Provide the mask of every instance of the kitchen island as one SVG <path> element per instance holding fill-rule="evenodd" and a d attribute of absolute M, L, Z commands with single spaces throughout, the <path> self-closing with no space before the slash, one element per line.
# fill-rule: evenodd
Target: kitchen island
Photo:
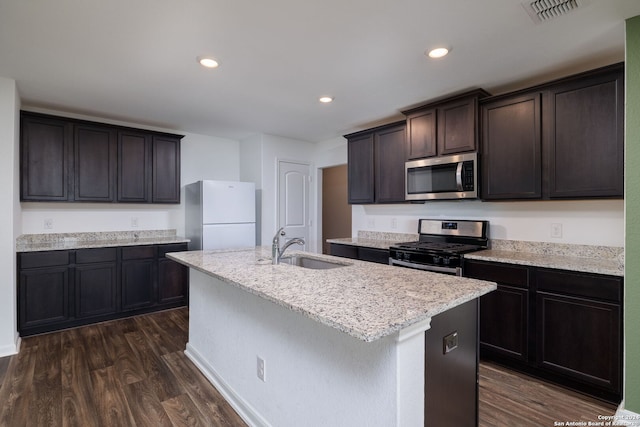
<path fill-rule="evenodd" d="M 494 283 L 333 257 L 297 252 L 288 253 L 344 264 L 337 268 L 317 270 L 285 264 L 272 265 L 268 248 L 256 248 L 251 250 L 220 252 L 197 251 L 168 254 L 170 258 L 191 267 L 189 341 L 185 352 L 250 425 L 265 426 L 315 425 L 350 426 L 423 426 L 425 418 L 425 334 L 433 317 L 468 303 L 495 289 Z"/>

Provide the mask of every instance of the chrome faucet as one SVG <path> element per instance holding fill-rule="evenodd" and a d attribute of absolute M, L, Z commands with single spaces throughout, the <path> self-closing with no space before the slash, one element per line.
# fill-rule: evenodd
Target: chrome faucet
<path fill-rule="evenodd" d="M 278 230 L 274 236 L 272 243 L 272 264 L 279 264 L 280 259 L 285 251 L 288 247 L 294 244 L 304 245 L 305 243 L 304 238 L 294 238 L 285 243 L 281 249 L 280 246 L 280 236 L 285 236 L 284 226 Z"/>

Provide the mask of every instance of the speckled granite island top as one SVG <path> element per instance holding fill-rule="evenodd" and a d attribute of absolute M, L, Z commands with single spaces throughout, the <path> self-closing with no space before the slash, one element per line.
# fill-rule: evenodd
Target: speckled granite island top
<path fill-rule="evenodd" d="M 225 252 L 200 251 L 169 253 L 168 257 L 190 267 L 326 325 L 335 328 L 363 341 L 370 342 L 386 336 L 496 289 L 495 283 L 396 267 L 330 256 L 292 251 L 286 255 L 301 255 L 341 263 L 348 266 L 324 270 L 315 270 L 284 264 L 272 265 L 269 248 L 256 248 L 248 250 Z"/>
<path fill-rule="evenodd" d="M 151 230 L 129 231 L 103 232 L 59 233 L 33 234 L 27 234 L 19 236 L 16 241 L 16 252 L 31 252 L 57 250 L 65 250 L 95 248 L 163 244 L 186 243 L 191 240 L 176 235 L 176 229 L 168 230 Z"/>

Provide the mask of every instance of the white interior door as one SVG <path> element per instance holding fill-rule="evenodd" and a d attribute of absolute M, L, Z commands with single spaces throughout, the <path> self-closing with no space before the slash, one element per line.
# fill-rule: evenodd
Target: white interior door
<path fill-rule="evenodd" d="M 282 240 L 282 244 L 291 239 L 296 237 L 300 237 L 304 239 L 306 243 L 304 248 L 296 245 L 295 249 L 301 249 L 305 250 L 309 247 L 309 229 L 311 225 L 309 215 L 309 197 L 310 166 L 307 164 L 281 160 L 278 163 L 278 228 L 284 227 L 286 234 Z"/>

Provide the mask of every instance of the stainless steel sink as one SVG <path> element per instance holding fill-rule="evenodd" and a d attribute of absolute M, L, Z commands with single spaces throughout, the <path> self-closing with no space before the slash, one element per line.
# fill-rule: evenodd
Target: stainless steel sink
<path fill-rule="evenodd" d="M 304 256 L 294 255 L 280 258 L 280 263 L 284 263 L 301 267 L 311 269 L 330 269 L 348 266 L 352 264 L 347 264 L 313 258 L 308 257 Z"/>

